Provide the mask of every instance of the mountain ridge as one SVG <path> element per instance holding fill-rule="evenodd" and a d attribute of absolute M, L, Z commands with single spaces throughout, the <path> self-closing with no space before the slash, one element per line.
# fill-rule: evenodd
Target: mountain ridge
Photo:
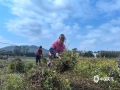
<path fill-rule="evenodd" d="M 36 52 L 36 51 L 39 47 L 35 45 L 20 45 L 21 47 L 25 47 L 24 46 L 28 48 L 29 48 L 29 52 Z M 0 48 L 0 50 L 13 51 L 14 51 L 15 46 L 5 46 L 7 47 Z M 49 51 L 47 49 L 43 48 L 42 49 L 43 53 L 48 53 Z"/>

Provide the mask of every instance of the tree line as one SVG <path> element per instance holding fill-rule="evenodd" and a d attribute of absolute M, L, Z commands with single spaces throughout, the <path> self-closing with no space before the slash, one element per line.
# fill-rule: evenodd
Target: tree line
<path fill-rule="evenodd" d="M 107 51 L 101 50 L 103 51 L 98 51 L 97 53 L 97 57 L 101 57 L 112 58 L 120 57 L 120 51 Z"/>
<path fill-rule="evenodd" d="M 82 51 L 79 50 L 78 52 L 77 48 L 73 48 L 72 51 L 76 52 L 80 55 L 78 56 L 87 57 L 94 57 L 101 58 L 99 57 L 104 58 L 102 57 L 109 58 L 115 58 L 120 57 L 120 51 L 105 51 L 107 50 L 96 51 L 92 52 L 94 51 L 84 51 L 80 50 Z"/>
<path fill-rule="evenodd" d="M 73 48 L 72 51 L 76 53 L 78 53 L 79 56 L 84 57 L 98 57 L 96 58 L 102 57 L 103 58 L 104 57 L 109 58 L 113 58 L 120 57 L 120 51 L 107 51 L 103 50 L 99 51 L 93 51 L 95 52 L 91 51 L 84 51 L 80 50 L 82 51 L 78 50 L 76 49 L 78 48 Z M 15 46 L 13 51 L 1 50 L 0 51 L 0 55 L 4 55 L 15 56 L 24 56 L 31 57 L 35 57 L 35 52 L 30 52 L 28 47 L 24 46 L 20 47 L 22 46 Z M 47 54 L 44 55 L 47 56 Z"/>
<path fill-rule="evenodd" d="M 22 46 L 15 46 L 13 51 L 1 50 L 0 51 L 0 55 L 4 55 L 15 56 L 21 56 L 34 57 L 35 56 L 35 52 L 30 52 L 28 47 L 24 46 L 20 47 Z"/>

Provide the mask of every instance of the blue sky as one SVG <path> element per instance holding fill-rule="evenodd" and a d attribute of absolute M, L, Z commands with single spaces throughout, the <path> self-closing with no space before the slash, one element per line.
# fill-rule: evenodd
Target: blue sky
<path fill-rule="evenodd" d="M 79 50 L 86 50 L 86 51 L 90 50 L 94 51 L 103 50 L 120 50 L 120 0 L 0 0 L 0 42 L 13 44 L 14 45 L 38 45 L 36 46 L 42 45 L 44 48 L 49 49 L 54 40 L 58 39 L 59 34 L 64 33 L 67 39 L 65 44 L 69 49 L 76 48 Z M 8 46 L 10 45 L 0 43 L 0 48 L 3 47 Z"/>

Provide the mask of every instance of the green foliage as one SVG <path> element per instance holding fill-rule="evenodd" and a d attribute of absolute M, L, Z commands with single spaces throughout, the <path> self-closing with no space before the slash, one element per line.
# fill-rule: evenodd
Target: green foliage
<path fill-rule="evenodd" d="M 102 58 L 103 59 L 97 59 L 87 58 L 83 58 L 85 59 L 81 59 L 78 63 L 75 69 L 73 70 L 76 71 L 78 74 L 79 72 L 80 77 L 85 78 L 92 78 L 92 80 L 94 76 L 98 75 L 100 79 L 101 78 L 108 77 L 111 79 L 109 81 L 99 80 L 99 82 L 95 84 L 96 86 L 104 88 L 106 90 L 114 90 L 116 87 L 116 90 L 118 90 L 120 83 L 120 71 L 117 66 L 117 60 L 110 60 Z M 88 82 L 90 82 L 89 80 Z"/>
<path fill-rule="evenodd" d="M 42 87 L 44 87 L 43 90 L 61 90 L 62 88 L 62 82 L 59 80 L 61 79 L 55 76 L 53 76 L 49 77 L 51 76 L 47 77 L 44 79 L 42 85 L 43 83 Z M 59 88 L 58 89 L 58 87 L 59 87 Z"/>
<path fill-rule="evenodd" d="M 110 58 L 114 58 L 119 57 L 120 53 L 120 51 L 99 51 L 99 54 L 98 52 L 97 57 L 103 57 Z"/>
<path fill-rule="evenodd" d="M 24 69 L 25 72 L 29 72 L 27 71 L 31 70 L 31 67 L 32 69 L 35 65 L 31 62 L 30 63 L 26 63 Z"/>
<path fill-rule="evenodd" d="M 93 53 L 91 52 L 93 51 L 87 51 L 89 52 L 84 52 L 86 53 L 82 56 L 85 57 L 94 57 Z"/>
<path fill-rule="evenodd" d="M 28 85 L 25 81 L 23 76 L 19 74 L 11 74 L 7 75 L 4 79 L 3 86 L 2 84 L 1 90 L 26 90 L 28 86 L 26 85 Z"/>
<path fill-rule="evenodd" d="M 76 53 L 69 51 L 68 51 L 61 53 L 60 57 L 61 55 L 62 59 L 60 62 L 58 58 L 57 60 L 57 58 L 52 60 L 52 65 L 53 63 L 52 67 L 53 65 L 53 69 L 57 70 L 56 71 L 61 73 L 68 70 L 73 70 L 75 66 L 77 63 L 77 57 Z"/>
<path fill-rule="evenodd" d="M 11 61 L 11 64 L 10 62 L 8 69 L 9 67 L 8 71 L 12 72 L 23 73 L 28 72 L 31 68 L 35 67 L 35 64 L 32 62 L 26 62 L 28 63 L 23 62 L 20 58 L 15 58 L 15 59 Z"/>
<path fill-rule="evenodd" d="M 43 68 L 39 67 L 37 68 L 39 69 L 33 68 L 32 71 L 27 73 L 28 74 L 28 78 L 27 76 L 29 82 L 30 82 L 32 90 L 39 90 L 37 89 L 44 90 L 71 90 L 69 84 L 70 83 L 66 83 L 65 80 L 62 80 L 59 75 L 58 73 L 57 75 L 57 72 L 52 70 L 51 68 L 51 70 L 44 67 Z"/>
<path fill-rule="evenodd" d="M 110 77 L 113 77 L 115 79 L 113 80 L 120 83 L 120 72 L 116 70 L 112 70 L 110 73 Z"/>
<path fill-rule="evenodd" d="M 18 56 L 20 55 L 21 51 L 21 46 L 15 46 L 14 49 L 14 54 Z"/>
<path fill-rule="evenodd" d="M 119 90 L 120 86 L 120 70 L 118 67 L 117 59 L 113 59 L 109 60 L 105 58 L 85 58 L 87 57 L 82 58 L 82 57 L 79 58 L 74 51 L 67 51 L 60 54 L 62 61 L 59 61 L 58 57 L 52 60 L 51 59 L 52 64 L 51 67 L 46 67 L 47 58 L 42 58 L 42 65 L 35 66 L 35 58 L 33 63 L 33 59 L 29 60 L 29 59 L 24 60 L 23 66 L 21 65 L 15 64 L 19 62 L 20 61 L 21 62 L 23 60 L 13 60 L 10 64 L 13 71 L 14 72 L 18 72 L 20 71 L 18 70 L 22 68 L 17 69 L 15 68 L 22 67 L 24 68 L 22 69 L 24 72 L 25 73 L 21 72 L 20 77 L 17 73 L 16 76 L 14 76 L 17 81 L 16 81 L 12 78 L 13 79 L 9 79 L 9 73 L 5 72 L 5 68 L 4 69 L 0 69 L 0 86 L 3 85 L 2 89 L 0 88 L 2 90 L 11 90 L 11 88 L 13 88 L 12 90 Z M 100 78 L 105 77 L 113 77 L 113 80 L 115 81 L 105 81 L 99 80 L 98 84 L 94 82 L 93 79 L 97 74 Z M 5 78 L 3 78 L 3 75 L 5 75 Z M 18 67 L 15 66 L 19 65 L 18 66 Z M 19 83 L 20 85 L 17 84 Z M 23 83 L 25 84 L 20 84 Z M 22 88 L 24 87 L 25 89 Z"/>
<path fill-rule="evenodd" d="M 49 61 L 48 58 L 41 58 L 41 64 L 43 65 L 47 65 L 45 64 Z"/>
<path fill-rule="evenodd" d="M 21 62 L 23 61 L 19 58 L 16 58 L 13 60 L 12 61 L 9 66 L 9 67 L 12 72 L 16 72 L 23 73 L 24 71 L 24 66 L 25 68 L 24 62 Z"/>
<path fill-rule="evenodd" d="M 107 73 L 111 72 L 109 71 L 112 70 L 112 67 L 108 65 L 106 66 L 101 67 L 101 71 Z"/>
<path fill-rule="evenodd" d="M 0 50 L 0 55 L 9 55 L 7 54 L 12 55 L 13 55 L 13 52 L 12 51 L 4 50 Z M 1 58 L 2 58 L 2 57 L 1 56 Z"/>

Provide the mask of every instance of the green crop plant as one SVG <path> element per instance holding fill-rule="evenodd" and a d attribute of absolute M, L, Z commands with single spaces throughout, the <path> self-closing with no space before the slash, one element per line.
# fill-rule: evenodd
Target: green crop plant
<path fill-rule="evenodd" d="M 16 72 L 23 73 L 24 71 L 24 66 L 25 68 L 24 62 L 21 62 L 23 61 L 19 58 L 14 58 L 16 59 L 12 60 L 9 66 L 10 71 L 12 72 Z"/>
<path fill-rule="evenodd" d="M 8 74 L 10 75 L 6 75 L 4 78 L 4 79 L 1 90 L 24 90 L 28 88 L 28 84 L 25 82 L 24 77 L 23 75 L 19 74 Z"/>

